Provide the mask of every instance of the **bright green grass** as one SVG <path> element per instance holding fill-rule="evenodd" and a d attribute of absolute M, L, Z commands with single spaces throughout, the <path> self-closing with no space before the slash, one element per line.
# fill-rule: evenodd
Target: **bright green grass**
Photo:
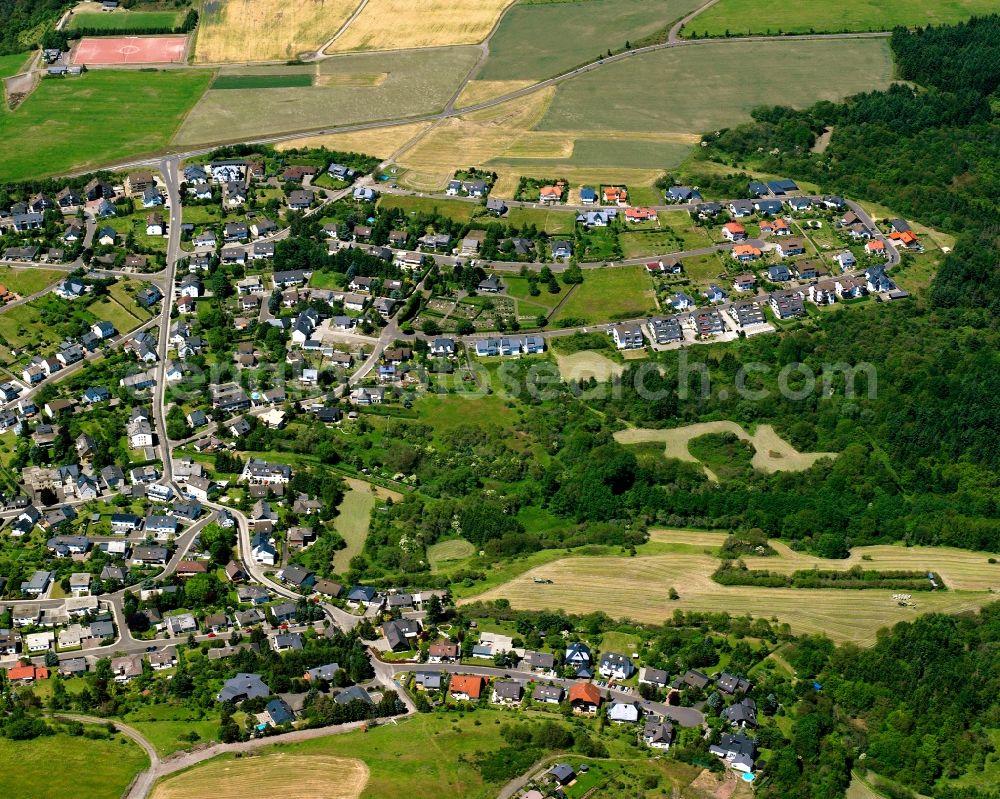
<path fill-rule="evenodd" d="M 638 651 L 640 641 L 637 635 L 615 631 L 610 631 L 602 634 L 600 649 L 601 653 L 610 652 L 614 652 L 630 657 L 632 653 Z"/>
<path fill-rule="evenodd" d="M 433 571 L 438 571 L 442 568 L 462 563 L 475 554 L 475 546 L 464 539 L 459 538 L 439 542 L 428 548 L 427 555 Z"/>
<path fill-rule="evenodd" d="M 888 31 L 897 26 L 909 27 L 955 23 L 975 15 L 994 12 L 998 9 L 994 0 L 887 0 L 844 0 L 838 3 L 829 3 L 822 0 L 799 0 L 792 2 L 777 0 L 722 0 L 695 18 L 684 30 L 686 35 L 724 35 L 727 30 L 734 35 L 777 33 L 792 33 L 858 31 Z"/>
<path fill-rule="evenodd" d="M 699 0 L 582 0 L 573 2 L 516 5 L 505 14 L 498 29 L 491 39 L 489 58 L 476 76 L 478 80 L 502 80 L 543 78 L 562 73 L 605 54 L 608 49 L 623 50 L 626 40 L 634 43 L 663 31 L 697 5 Z"/>
<path fill-rule="evenodd" d="M 0 78 L 5 78 L 19 73 L 23 70 L 32 54 L 30 53 L 20 53 L 0 56 Z"/>
<path fill-rule="evenodd" d="M 473 396 L 451 395 L 428 395 L 412 405 L 423 422 L 432 425 L 438 435 L 450 432 L 463 425 L 508 427 L 514 420 L 514 411 L 508 407 L 503 399 L 496 395 Z"/>
<path fill-rule="evenodd" d="M 379 207 L 387 209 L 401 209 L 408 213 L 437 213 L 459 222 L 469 222 L 481 208 L 477 203 L 455 200 L 443 200 L 439 198 L 401 195 L 383 195 L 379 201 Z"/>
<path fill-rule="evenodd" d="M 86 28 L 103 30 L 108 32 L 146 30 L 157 28 L 173 28 L 179 26 L 183 20 L 179 11 L 121 11 L 113 13 L 97 12 L 86 12 L 73 15 L 68 28 L 73 29 Z"/>
<path fill-rule="evenodd" d="M 572 233 L 575 225 L 575 213 L 567 211 L 560 211 L 552 209 L 515 207 L 510 208 L 505 219 L 510 226 L 520 228 L 530 225 L 535 225 L 538 230 L 551 234 L 563 234 Z"/>
<path fill-rule="evenodd" d="M 28 345 L 37 346 L 53 343 L 59 339 L 55 331 L 49 330 L 50 335 L 45 335 L 46 328 L 41 324 L 41 316 L 38 311 L 30 302 L 7 310 L 0 314 L 0 335 L 6 343 L 15 348 L 20 348 Z"/>
<path fill-rule="evenodd" d="M 14 111 L 0 113 L 0 136 L 6 143 L 0 150 L 0 174 L 10 181 L 75 170 L 156 151 L 164 147 L 184 115 L 203 93 L 212 75 L 208 70 L 131 71 L 93 70 L 80 77 L 62 80 L 42 80 L 36 90 Z"/>
<path fill-rule="evenodd" d="M 339 55 L 325 60 L 319 65 L 320 79 L 328 76 L 341 83 L 282 89 L 279 103 L 271 93 L 251 89 L 208 92 L 186 120 L 175 140 L 180 145 L 249 138 L 255 135 L 275 134 L 431 113 L 442 109 L 479 58 L 479 47 L 450 47 L 407 51 Z M 353 77 L 384 74 L 386 79 L 376 83 L 360 81 L 351 86 Z"/>
<path fill-rule="evenodd" d="M 993 728 L 986 731 L 993 746 L 994 752 L 987 755 L 984 769 L 974 768 L 954 780 L 944 780 L 943 782 L 954 786 L 967 787 L 974 787 L 984 791 L 995 787 L 1000 781 L 1000 729 Z"/>
<path fill-rule="evenodd" d="M 529 284 L 528 279 L 510 275 L 503 275 L 502 278 L 507 294 L 520 300 L 522 306 L 526 303 L 549 310 L 555 307 L 564 296 L 567 290 L 565 286 L 560 285 L 562 290 L 557 294 L 549 293 L 547 285 L 543 282 L 538 282 L 539 296 L 532 296 L 529 292 Z"/>
<path fill-rule="evenodd" d="M 110 321 L 119 333 L 127 333 L 139 326 L 143 321 L 111 296 L 99 298 L 89 305 L 88 310 L 96 317 L 101 320 Z M 133 302 L 129 307 L 138 310 L 138 306 Z"/>
<path fill-rule="evenodd" d="M 559 316 L 583 319 L 586 324 L 641 316 L 655 309 L 651 280 L 643 266 L 627 266 L 586 270 L 583 281 L 560 309 Z"/>
<path fill-rule="evenodd" d="M 8 290 L 22 296 L 28 296 L 56 282 L 65 277 L 65 273 L 59 271 L 33 268 L 17 269 L 5 265 L 0 267 L 0 284 L 4 285 Z"/>
<path fill-rule="evenodd" d="M 335 528 L 347 544 L 346 548 L 337 551 L 334 556 L 334 571 L 338 573 L 346 572 L 353 557 L 361 552 L 368 532 L 371 514 L 376 502 L 376 497 L 369 487 L 362 488 L 352 487 L 346 492 L 338 510 L 338 514 L 335 519 Z"/>
<path fill-rule="evenodd" d="M 136 729 L 150 741 L 162 757 L 182 749 L 187 749 L 196 745 L 217 741 L 218 718 L 209 711 L 204 718 L 200 718 L 198 712 L 188 707 L 170 704 L 158 704 L 146 706 L 141 706 L 122 717 L 123 721 Z M 193 731 L 198 733 L 199 739 L 193 742 L 180 739 Z"/>
<path fill-rule="evenodd" d="M 781 104 L 800 108 L 822 100 L 835 100 L 854 93 L 886 87 L 892 76 L 892 64 L 887 40 L 850 40 L 739 42 L 714 42 L 656 51 L 612 64 L 561 84 L 538 130 L 597 130 L 702 133 L 747 121 L 752 107 L 775 102 L 773 83 L 766 80 L 741 80 L 737 78 L 749 63 L 767 63 L 774 74 L 781 74 Z"/>
<path fill-rule="evenodd" d="M 138 746 L 122 736 L 112 740 L 96 740 L 59 734 L 26 741 L 0 740 L 0 769 L 5 799 L 39 799 L 43 797 L 87 797 L 91 799 L 118 799 L 136 774 L 148 766 L 148 757 Z"/>
<path fill-rule="evenodd" d="M 307 87 L 312 85 L 312 76 L 308 74 L 261 74 L 257 75 L 221 75 L 214 80 L 210 88 L 214 90 L 261 89 Z"/>

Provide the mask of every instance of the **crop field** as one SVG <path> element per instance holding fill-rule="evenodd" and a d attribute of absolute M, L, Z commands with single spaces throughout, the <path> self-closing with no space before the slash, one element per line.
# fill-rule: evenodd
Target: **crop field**
<path fill-rule="evenodd" d="M 102 11 L 75 13 L 71 17 L 68 28 L 72 30 L 82 28 L 101 30 L 111 32 L 125 32 L 155 28 L 171 28 L 180 25 L 182 21 L 182 14 L 178 11 L 127 11 L 123 10 L 112 13 L 107 13 Z"/>
<path fill-rule="evenodd" d="M 531 85 L 536 81 L 528 79 L 529 80 L 472 80 L 466 84 L 456 101 L 456 108 L 462 108 L 511 93 Z"/>
<path fill-rule="evenodd" d="M 565 381 L 572 381 L 587 380 L 592 377 L 602 383 L 621 374 L 624 370 L 624 364 L 615 361 L 597 352 L 591 351 L 580 351 L 569 354 L 557 353 L 555 356 L 561 379 Z"/>
<path fill-rule="evenodd" d="M 341 52 L 355 50 L 382 50 L 478 43 L 483 41 L 495 24 L 498 17 L 513 0 L 369 0 L 360 14 L 332 45 L 329 52 Z"/>
<path fill-rule="evenodd" d="M 210 72 L 197 70 L 141 71 L 93 70 L 82 76 L 64 80 L 42 80 L 35 91 L 14 111 L 0 111 L 0 134 L 8 145 L 0 149 L 0 174 L 10 180 L 33 178 L 85 168 L 159 150 L 168 143 L 182 118 L 204 92 L 212 76 Z M 38 136 L 38 130 L 45 130 L 45 136 Z"/>
<path fill-rule="evenodd" d="M 276 99 L 267 92 L 253 89 L 206 92 L 175 138 L 178 144 L 189 144 L 249 138 L 253 136 L 299 131 L 431 113 L 443 107 L 478 57 L 478 48 L 459 47 L 437 52 L 419 51 L 338 56 L 321 62 L 314 86 L 283 89 Z M 357 76 L 377 74 L 386 74 L 380 83 L 356 80 Z"/>
<path fill-rule="evenodd" d="M 3 264 L 0 268 L 0 283 L 10 291 L 21 296 L 27 296 L 55 283 L 66 276 L 62 271 L 33 268 L 25 268 L 19 269 Z"/>
<path fill-rule="evenodd" d="M 464 539 L 452 539 L 437 543 L 428 548 L 427 556 L 433 571 L 438 571 L 445 567 L 459 563 L 474 555 L 476 551 L 474 545 Z"/>
<path fill-rule="evenodd" d="M 322 796 L 331 799 L 353 799 L 359 796 L 368 781 L 368 769 L 360 759 L 316 755 L 296 755 L 281 751 L 251 758 L 215 760 L 162 781 L 152 792 L 153 799 L 192 799 L 206 795 L 206 786 L 211 785 L 211 795 L 219 799 L 242 799 L 247 796 L 270 796 L 291 791 L 298 796 Z"/>
<path fill-rule="evenodd" d="M 634 43 L 668 29 L 672 22 L 682 17 L 698 5 L 698 0 L 581 0 L 573 2 L 519 4 L 506 13 L 491 40 L 489 57 L 475 77 L 480 80 L 497 81 L 544 78 L 563 73 L 605 54 L 608 49 L 620 51 L 627 41 Z"/>
<path fill-rule="evenodd" d="M 336 151 L 356 152 L 381 158 L 387 158 L 424 131 L 430 126 L 431 122 L 419 122 L 373 129 L 359 132 L 308 136 L 280 142 L 274 146 L 280 151 L 291 149 L 324 147 Z"/>
<path fill-rule="evenodd" d="M 887 40 L 857 40 L 737 42 L 711 42 L 688 47 L 660 50 L 610 65 L 561 84 L 545 116 L 537 126 L 539 130 L 573 130 L 658 131 L 702 133 L 747 121 L 752 107 L 775 102 L 770 81 L 734 80 L 749 63 L 765 63 L 781 77 L 783 106 L 804 107 L 820 100 L 835 100 L 854 93 L 887 87 L 893 72 Z M 643 79 L 654 74 L 657 80 Z"/>
<path fill-rule="evenodd" d="M 307 87 L 313 85 L 313 76 L 308 74 L 248 74 L 244 75 L 221 75 L 212 82 L 210 89 L 215 90 L 290 88 Z"/>
<path fill-rule="evenodd" d="M 956 23 L 972 16 L 995 12 L 998 8 L 993 0 L 890 0 L 886 3 L 875 0 L 847 0 L 833 5 L 819 1 L 784 3 L 779 0 L 721 0 L 698 16 L 684 29 L 685 35 L 725 35 L 728 30 L 733 35 L 760 34 L 859 31 L 888 31 L 897 26 L 910 27 Z"/>
<path fill-rule="evenodd" d="M 281 0 L 210 0 L 204 4 L 197 32 L 195 60 L 202 63 L 249 62 L 293 59 L 308 51 L 315 51 L 333 37 L 357 6 L 356 0 L 308 0 L 292 3 Z"/>
<path fill-rule="evenodd" d="M 1000 586 L 1000 567 L 988 564 L 985 554 L 967 553 L 955 555 L 959 564 L 950 568 L 958 590 L 920 594 L 910 607 L 902 607 L 892 599 L 892 590 L 800 589 L 723 586 L 710 579 L 720 561 L 712 555 L 680 552 L 633 557 L 565 557 L 538 566 L 501 585 L 463 601 L 506 598 L 515 609 L 559 609 L 571 613 L 587 613 L 597 606 L 615 608 L 615 615 L 649 623 L 660 623 L 677 610 L 733 613 L 734 607 L 755 617 L 772 618 L 789 624 L 796 633 L 824 633 L 836 641 L 870 645 L 878 629 L 929 612 L 954 613 L 977 608 L 990 602 L 994 595 L 981 586 Z M 859 548 L 849 561 L 818 561 L 827 568 L 849 568 L 854 558 L 872 554 L 871 568 L 889 568 L 894 556 L 882 552 L 896 547 Z M 924 548 L 907 557 L 906 568 L 938 569 L 940 549 Z M 803 562 L 792 559 L 786 566 L 779 566 L 787 549 L 779 549 L 779 557 L 753 559 L 757 568 L 796 570 Z M 655 546 L 662 546 L 676 538 L 672 531 L 655 532 Z M 672 602 L 667 593 L 672 586 L 680 597 Z M 704 540 L 695 532 L 696 540 L 684 535 L 681 543 Z M 552 580 L 551 584 L 535 584 L 534 578 Z M 621 585 L 631 586 L 623 599 Z"/>
<path fill-rule="evenodd" d="M 126 739 L 124 745 L 119 739 L 97 740 L 60 734 L 26 741 L 0 740 L 0 768 L 3 774 L 4 799 L 35 799 L 52 796 L 85 796 L 89 799 L 119 799 L 136 774 L 148 766 L 148 757 L 137 745 Z"/>
<path fill-rule="evenodd" d="M 643 266 L 623 266 L 611 268 L 592 269 L 585 271 L 584 280 L 561 308 L 559 314 L 566 317 L 582 319 L 584 324 L 639 317 L 656 308 L 651 281 Z"/>
<path fill-rule="evenodd" d="M 674 429 L 648 429 L 634 428 L 618 431 L 614 434 L 615 440 L 623 444 L 632 444 L 648 442 L 664 442 L 664 456 L 690 462 L 700 462 L 689 452 L 688 443 L 691 439 L 712 433 L 729 432 L 753 444 L 756 451 L 752 459 L 752 467 L 766 472 L 789 471 L 801 471 L 809 468 L 821 458 L 835 458 L 838 453 L 800 453 L 790 444 L 778 435 L 771 425 L 758 425 L 752 436 L 741 426 L 728 420 L 694 424 Z M 706 467 L 706 472 L 712 480 L 717 478 Z"/>

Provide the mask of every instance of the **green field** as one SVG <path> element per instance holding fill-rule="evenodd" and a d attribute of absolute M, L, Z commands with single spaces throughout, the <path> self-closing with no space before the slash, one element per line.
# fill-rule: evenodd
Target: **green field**
<path fill-rule="evenodd" d="M 573 232 L 575 225 L 575 212 L 535 208 L 513 207 L 508 210 L 505 220 L 508 224 L 514 227 L 524 227 L 528 225 L 535 225 L 539 231 L 543 231 L 549 234 L 568 234 Z"/>
<path fill-rule="evenodd" d="M 751 108 L 776 102 L 773 80 L 738 80 L 748 64 L 766 63 L 774 75 L 780 75 L 780 103 L 800 108 L 821 100 L 834 100 L 858 92 L 886 87 L 892 76 L 892 64 L 887 40 L 859 40 L 793 41 L 773 42 L 714 42 L 656 51 L 618 62 L 560 84 L 549 108 L 537 128 L 543 130 L 597 130 L 701 133 L 748 121 Z"/>
<path fill-rule="evenodd" d="M 87 309 L 99 319 L 110 321 L 119 333 L 127 333 L 139 326 L 143 321 L 132 310 L 138 311 L 138 306 L 133 302 L 128 307 L 124 307 L 112 297 L 103 297 L 90 304 Z"/>
<path fill-rule="evenodd" d="M 347 544 L 346 548 L 337 551 L 334 556 L 334 571 L 338 573 L 346 572 L 353 557 L 361 552 L 368 532 L 371 514 L 376 502 L 376 498 L 369 485 L 356 480 L 356 485 L 350 486 L 338 508 L 338 514 L 335 519 L 335 528 Z"/>
<path fill-rule="evenodd" d="M 637 317 L 653 311 L 655 307 L 651 281 L 643 266 L 623 266 L 588 270 L 584 271 L 584 281 L 569 298 L 559 311 L 559 316 L 584 320 L 585 324 Z"/>
<path fill-rule="evenodd" d="M 470 221 L 482 208 L 478 203 L 456 200 L 443 200 L 439 198 L 401 195 L 383 195 L 379 200 L 379 207 L 386 209 L 401 209 L 408 213 L 436 213 L 461 223 Z"/>
<path fill-rule="evenodd" d="M 85 796 L 89 799 L 119 799 L 136 774 L 148 766 L 148 757 L 139 747 L 124 737 L 108 740 L 96 740 L 59 734 L 26 741 L 0 740 L 0 769 L 5 799 L 38 799 L 42 797 L 56 797 Z"/>
<path fill-rule="evenodd" d="M 22 296 L 27 296 L 55 283 L 65 276 L 64 272 L 59 271 L 33 268 L 17 269 L 4 265 L 0 269 L 0 284 L 4 285 L 8 290 Z"/>
<path fill-rule="evenodd" d="M 246 75 L 220 75 L 213 82 L 210 88 L 214 90 L 259 89 L 306 87 L 312 86 L 313 79 L 311 74 L 248 74 Z"/>
<path fill-rule="evenodd" d="M 188 707 L 169 704 L 155 704 L 157 705 L 140 706 L 122 717 L 123 721 L 137 730 L 154 746 L 160 756 L 166 756 L 182 749 L 186 749 L 198 744 L 203 744 L 216 741 L 218 733 L 218 719 L 210 712 L 201 717 L 199 712 Z M 194 731 L 200 736 L 198 741 L 194 742 L 181 737 L 188 736 Z"/>
<path fill-rule="evenodd" d="M 68 27 L 72 30 L 82 28 L 103 30 L 109 32 L 144 30 L 159 28 L 174 28 L 180 25 L 184 19 L 179 11 L 121 11 L 109 13 L 99 11 L 78 13 L 72 16 Z"/>
<path fill-rule="evenodd" d="M 578 139 L 574 141 L 572 155 L 567 159 L 502 157 L 487 162 L 487 166 L 505 165 L 515 168 L 550 168 L 557 173 L 565 167 L 651 168 L 667 170 L 678 167 L 690 153 L 692 145 L 682 142 L 617 138 L 612 140 L 594 139 Z"/>
<path fill-rule="evenodd" d="M 0 136 L 6 143 L 0 151 L 0 175 L 9 180 L 33 178 L 89 167 L 159 150 L 167 144 L 181 119 L 203 93 L 212 75 L 210 71 L 194 70 L 146 71 L 93 70 L 83 76 L 64 80 L 42 80 L 36 90 L 13 112 L 0 111 Z"/>
<path fill-rule="evenodd" d="M 454 565 L 465 561 L 476 553 L 475 547 L 469 542 L 460 538 L 439 542 L 428 548 L 427 555 L 433 571 L 438 571 L 445 567 Z"/>
<path fill-rule="evenodd" d="M 278 98 L 254 89 L 236 89 L 206 93 L 182 126 L 175 143 L 186 144 L 243 139 L 258 135 L 300 131 L 429 113 L 441 110 L 477 60 L 480 52 L 477 47 L 454 47 L 446 49 L 350 54 L 322 60 L 313 86 L 283 89 Z M 266 76 L 265 68 L 257 67 L 254 74 Z"/>
<path fill-rule="evenodd" d="M 5 78 L 20 73 L 27 63 L 29 58 L 34 54 L 31 53 L 17 53 L 19 54 L 4 55 L 0 56 L 0 78 Z"/>
<path fill-rule="evenodd" d="M 565 297 L 568 290 L 566 286 L 561 286 L 561 290 L 558 294 L 549 293 L 547 285 L 539 281 L 537 285 L 540 293 L 536 296 L 530 295 L 530 288 L 528 279 L 517 276 L 503 274 L 502 279 L 507 294 L 519 300 L 520 313 L 537 313 L 541 311 L 549 312 Z"/>
<path fill-rule="evenodd" d="M 890 0 L 884 3 L 873 0 L 845 0 L 839 3 L 827 3 L 820 0 L 802 0 L 790 3 L 777 0 L 722 0 L 695 18 L 684 30 L 686 35 L 725 35 L 727 30 L 734 35 L 759 34 L 857 31 L 888 31 L 897 26 L 911 27 L 955 23 L 976 15 L 992 13 L 998 9 L 995 0 Z"/>
<path fill-rule="evenodd" d="M 482 80 L 538 79 L 562 73 L 605 54 L 608 49 L 616 51 L 623 49 L 626 41 L 634 43 L 657 34 L 698 5 L 697 0 L 582 0 L 573 2 L 518 4 L 506 13 L 491 40 L 489 57 L 475 79 Z"/>

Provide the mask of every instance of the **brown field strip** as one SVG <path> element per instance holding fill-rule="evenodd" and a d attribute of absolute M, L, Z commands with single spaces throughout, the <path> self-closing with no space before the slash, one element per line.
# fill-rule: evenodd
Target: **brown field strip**
<path fill-rule="evenodd" d="M 283 141 L 275 145 L 277 150 L 324 147 L 336 151 L 356 152 L 381 158 L 387 158 L 430 126 L 430 122 L 422 122 L 355 132 L 309 136 Z"/>

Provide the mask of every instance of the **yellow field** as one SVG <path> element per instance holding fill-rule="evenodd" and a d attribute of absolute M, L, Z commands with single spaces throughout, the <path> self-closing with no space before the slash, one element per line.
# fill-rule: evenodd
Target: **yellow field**
<path fill-rule="evenodd" d="M 567 355 L 556 354 L 556 360 L 562 380 L 569 381 L 588 380 L 592 377 L 600 382 L 605 382 L 624 373 L 624 365 L 610 359 L 599 353 L 591 351 L 581 351 Z"/>
<path fill-rule="evenodd" d="M 302 0 L 292 3 L 281 0 L 219 0 L 220 8 L 216 11 L 203 13 L 196 36 L 195 61 L 203 63 L 213 63 L 285 60 L 319 49 L 337 32 L 357 6 L 357 0 Z"/>
<path fill-rule="evenodd" d="M 331 150 L 340 151 L 355 152 L 382 158 L 387 158 L 430 126 L 430 122 L 421 122 L 364 131 L 303 137 L 281 142 L 274 146 L 279 150 L 326 147 Z"/>
<path fill-rule="evenodd" d="M 210 796 L 214 799 L 243 799 L 248 796 L 321 796 L 325 799 L 354 799 L 360 795 L 369 779 L 368 767 L 360 760 L 318 755 L 292 755 L 281 752 L 233 760 L 215 760 L 168 778 L 156 786 L 151 799 L 199 799 Z"/>
<path fill-rule="evenodd" d="M 779 589 L 718 585 L 710 577 L 721 561 L 711 555 L 681 552 L 633 557 L 566 557 L 533 569 L 496 588 L 460 602 L 505 598 L 517 609 L 554 609 L 583 614 L 600 608 L 614 616 L 649 623 L 662 623 L 675 609 L 749 615 L 788 623 L 795 633 L 823 633 L 836 641 L 870 645 L 878 629 L 931 611 L 952 613 L 975 609 L 996 600 L 996 595 L 987 589 L 991 583 L 1000 591 L 1000 567 L 988 564 L 985 555 L 932 548 L 869 547 L 857 550 L 848 561 L 818 561 L 826 568 L 848 568 L 864 554 L 872 554 L 872 568 L 934 569 L 940 572 L 947 584 L 963 590 L 913 594 L 913 607 L 900 607 L 893 599 L 891 590 L 807 589 Z M 779 544 L 780 557 L 747 559 L 748 566 L 776 570 L 807 568 L 812 560 L 790 552 Z M 704 533 L 678 533 L 662 531 L 650 536 L 655 543 L 706 544 L 721 543 L 721 536 Z M 671 586 L 681 597 L 674 602 L 667 597 Z M 552 580 L 551 584 L 535 584 L 534 578 Z"/>
<path fill-rule="evenodd" d="M 489 81 L 473 80 L 468 82 L 454 104 L 456 108 L 462 108 L 502 96 L 533 84 L 534 80 L 493 80 Z"/>
<path fill-rule="evenodd" d="M 779 436 L 771 425 L 759 425 L 752 436 L 741 426 L 728 420 L 688 425 L 680 428 L 666 429 L 650 429 L 632 428 L 616 432 L 613 437 L 621 444 L 631 444 L 647 442 L 663 442 L 665 446 L 664 456 L 690 462 L 698 462 L 687 448 L 691 439 L 711 433 L 731 432 L 743 440 L 751 442 L 756 449 L 752 462 L 753 467 L 765 472 L 790 471 L 801 471 L 809 468 L 821 458 L 836 458 L 838 453 L 800 453 L 789 443 Z M 706 473 L 712 480 L 718 480 L 706 467 Z"/>
<path fill-rule="evenodd" d="M 331 46 L 329 53 L 363 49 L 400 49 L 476 43 L 483 41 L 492 29 L 500 15 L 513 0 L 369 0 L 360 14 Z"/>

